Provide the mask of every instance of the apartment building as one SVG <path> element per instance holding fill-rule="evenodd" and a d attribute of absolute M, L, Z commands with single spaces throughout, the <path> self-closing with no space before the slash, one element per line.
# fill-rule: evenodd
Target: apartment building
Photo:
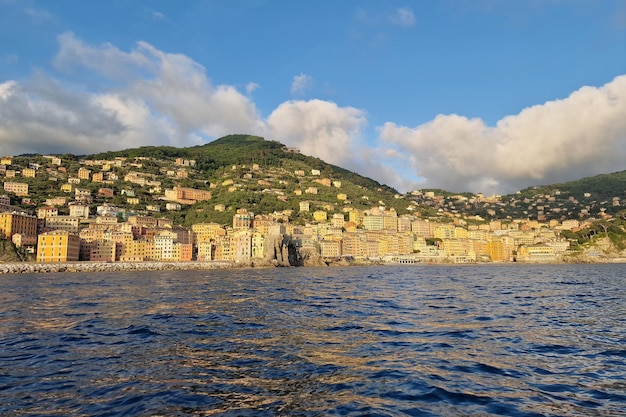
<path fill-rule="evenodd" d="M 367 230 L 372 231 L 376 231 L 383 230 L 385 225 L 384 220 L 384 216 L 380 215 L 365 215 L 363 218 L 363 227 Z"/>
<path fill-rule="evenodd" d="M 84 180 L 90 180 L 91 170 L 84 168 L 80 167 L 82 168 L 79 168 L 77 174 L 79 179 Z"/>
<path fill-rule="evenodd" d="M 79 203 L 70 203 L 69 206 L 69 215 L 72 216 L 86 219 L 89 218 L 90 213 L 90 209 L 89 206 Z"/>
<path fill-rule="evenodd" d="M 27 178 L 35 178 L 36 176 L 36 170 L 32 168 L 24 168 L 22 171 L 22 177 Z"/>
<path fill-rule="evenodd" d="M 165 199 L 169 201 L 173 201 L 182 204 L 194 204 L 201 201 L 211 200 L 211 192 L 206 190 L 201 190 L 192 188 L 178 187 L 174 187 L 173 189 L 165 191 Z"/>
<path fill-rule="evenodd" d="M 34 238 L 37 234 L 37 217 L 17 212 L 0 212 L 0 232 L 6 239 L 11 239 L 14 234 L 19 234 L 27 238 Z"/>
<path fill-rule="evenodd" d="M 52 206 L 46 205 L 48 206 L 43 206 L 38 208 L 37 211 L 37 217 L 40 219 L 44 219 L 48 217 L 57 216 L 58 216 L 58 208 L 54 206 Z"/>
<path fill-rule="evenodd" d="M 254 217 L 254 213 L 248 211 L 244 209 L 239 209 L 233 217 L 233 229 L 248 229 L 252 227 Z"/>
<path fill-rule="evenodd" d="M 27 183 L 11 182 L 4 182 L 3 185 L 4 191 L 13 193 L 18 196 L 28 196 L 29 185 Z"/>
<path fill-rule="evenodd" d="M 216 223 L 199 223 L 197 224 L 193 224 L 191 227 L 193 234 L 194 243 L 199 244 L 205 242 L 209 242 L 214 239 L 218 236 L 222 236 L 226 234 L 226 232 L 220 224 Z"/>
<path fill-rule="evenodd" d="M 49 230 L 62 230 L 78 234 L 80 227 L 80 218 L 75 216 L 64 216 L 54 216 L 45 218 L 45 228 Z"/>
<path fill-rule="evenodd" d="M 38 236 L 37 253 L 37 261 L 42 263 L 65 262 L 73 262 L 79 260 L 80 246 L 80 239 L 77 234 L 71 233 L 67 231 L 59 230 L 43 233 Z"/>

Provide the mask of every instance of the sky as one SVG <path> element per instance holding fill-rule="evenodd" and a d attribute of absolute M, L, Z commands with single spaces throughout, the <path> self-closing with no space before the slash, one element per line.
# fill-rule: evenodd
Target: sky
<path fill-rule="evenodd" d="M 433 187 L 458 192 L 508 194 L 529 186 L 556 183 L 604 173 L 626 170 L 626 0 L 439 0 L 417 1 L 341 0 L 182 0 L 0 0 L 0 155 L 71 153 L 80 155 L 145 146 L 196 146 L 229 134 L 253 134 L 282 143 L 405 192 Z"/>

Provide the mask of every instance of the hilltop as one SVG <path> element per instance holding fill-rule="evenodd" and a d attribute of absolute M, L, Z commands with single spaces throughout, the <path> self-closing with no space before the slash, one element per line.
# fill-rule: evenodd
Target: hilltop
<path fill-rule="evenodd" d="M 204 145 L 182 148 L 167 146 L 151 146 L 80 156 L 69 154 L 55 156 L 61 160 L 60 171 L 50 164 L 51 155 L 24 155 L 12 158 L 11 171 L 20 172 L 32 166 L 38 168 L 35 177 L 23 177 L 18 180 L 29 184 L 29 197 L 26 204 L 13 197 L 15 204 L 25 206 L 40 206 L 51 198 L 67 196 L 77 188 L 85 188 L 92 197 L 88 203 L 93 207 L 107 203 L 135 212 L 151 212 L 171 218 L 175 223 L 188 226 L 200 222 L 215 222 L 226 225 L 231 223 L 236 210 L 244 208 L 254 213 L 292 212 L 289 220 L 302 223 L 312 218 L 312 213 L 318 209 L 336 213 L 346 206 L 364 209 L 379 206 L 395 209 L 399 213 L 407 213 L 407 202 L 400 199 L 398 192 L 391 187 L 314 157 L 305 155 L 278 142 L 251 135 L 229 135 Z M 168 210 L 164 190 L 183 187 L 210 191 L 211 198 L 194 204 L 170 205 Z M 61 183 L 77 176 L 80 168 L 105 172 L 95 180 L 79 180 L 73 189 L 61 190 Z M 309 202 L 309 211 L 300 213 L 300 202 Z M 111 189 L 109 195 L 102 194 L 102 188 Z"/>

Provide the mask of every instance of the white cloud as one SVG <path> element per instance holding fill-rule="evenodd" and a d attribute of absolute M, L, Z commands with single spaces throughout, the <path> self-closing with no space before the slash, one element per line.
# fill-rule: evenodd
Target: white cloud
<path fill-rule="evenodd" d="M 203 67 L 184 55 L 164 53 L 145 43 L 139 44 L 146 55 L 156 60 L 154 79 L 145 79 L 138 82 L 131 88 L 134 95 L 143 98 L 160 113 L 169 117 L 183 130 L 187 132 L 198 130 L 209 136 L 215 137 L 238 131 L 256 131 L 260 126 L 256 108 L 249 98 L 232 86 L 224 85 L 212 86 Z"/>
<path fill-rule="evenodd" d="M 303 154 L 314 156 L 328 162 L 372 178 L 385 184 L 409 186 L 400 173 L 386 163 L 394 162 L 385 156 L 383 151 L 369 147 L 362 139 L 362 132 L 367 124 L 366 114 L 361 110 L 351 107 L 340 107 L 335 103 L 316 99 L 307 101 L 292 101 L 284 102 L 273 111 L 268 118 L 266 136 L 292 147 L 298 148 Z"/>
<path fill-rule="evenodd" d="M 55 59 L 55 66 L 70 72 L 86 68 L 120 84 L 120 93 L 144 100 L 149 107 L 159 114 L 169 118 L 180 130 L 182 134 L 189 134 L 193 131 L 197 130 L 206 135 L 214 137 L 238 131 L 255 131 L 259 126 L 258 116 L 254 104 L 234 87 L 226 85 L 213 86 L 207 77 L 205 68 L 185 55 L 164 53 L 145 42 L 138 42 L 137 47 L 128 54 L 109 44 L 104 44 L 98 47 L 87 45 L 70 33 L 59 36 L 60 50 Z"/>
<path fill-rule="evenodd" d="M 258 83 L 252 82 L 248 82 L 245 87 L 246 93 L 248 96 L 261 87 Z"/>
<path fill-rule="evenodd" d="M 164 13 L 158 11 L 154 11 L 154 9 L 151 13 L 152 18 L 156 20 L 165 20 L 167 19 Z"/>
<path fill-rule="evenodd" d="M 109 43 L 105 43 L 97 47 L 86 44 L 70 32 L 66 32 L 56 37 L 59 44 L 59 49 L 53 61 L 54 66 L 61 71 L 73 74 L 87 69 L 91 74 L 96 74 L 111 80 L 115 80 L 119 82 L 131 82 L 143 76 L 149 75 L 156 70 L 157 64 L 140 46 L 132 52 L 126 53 Z"/>
<path fill-rule="evenodd" d="M 340 107 L 333 102 L 318 100 L 292 101 L 284 102 L 271 113 L 267 120 L 268 132 L 275 139 L 290 146 L 299 148 L 303 153 L 319 157 L 330 163 L 341 164 L 349 161 L 354 155 L 356 148 L 355 138 L 359 137 L 361 130 L 366 123 L 365 115 L 360 110 L 350 107 Z"/>
<path fill-rule="evenodd" d="M 29 152 L 62 152 L 71 151 L 80 153 L 93 150 L 115 138 L 124 136 L 127 127 L 119 121 L 115 112 L 100 105 L 95 96 L 74 94 L 47 78 L 37 76 L 27 84 L 21 84 L 15 81 L 10 81 L 0 84 L 0 141 L 3 154 L 15 154 Z"/>
<path fill-rule="evenodd" d="M 0 154 L 17 154 L 26 152 L 83 154 L 149 145 L 193 146 L 230 133 L 256 134 L 299 148 L 302 152 L 365 175 L 404 191 L 420 187 L 442 187 L 453 191 L 508 192 L 533 184 L 557 182 L 605 172 L 623 170 L 626 150 L 626 74 L 600 87 L 583 87 L 566 98 L 531 107 L 489 126 L 478 118 L 471 119 L 460 115 L 440 115 L 431 121 L 413 128 L 387 123 L 380 128 L 379 144 L 370 146 L 363 140 L 368 117 L 363 110 L 321 100 L 298 100 L 282 102 L 266 119 L 261 117 L 250 95 L 259 86 L 255 83 L 246 84 L 244 93 L 230 85 L 212 84 L 204 67 L 185 55 L 166 53 L 143 41 L 127 53 L 110 44 L 89 45 L 70 33 L 59 36 L 59 50 L 53 64 L 64 74 L 70 74 L 76 85 L 57 80 L 45 73 L 37 73 L 28 80 L 0 82 Z M 296 91 L 307 88 L 312 80 L 305 73 L 293 78 Z M 91 89 L 87 92 L 81 87 L 84 74 Z M 421 178 L 420 185 L 411 183 Z"/>
<path fill-rule="evenodd" d="M 74 86 L 57 83 L 42 73 L 28 83 L 8 82 L 0 85 L 0 97 L 3 101 L 0 111 L 0 125 L 3 153 L 44 152 L 63 152 L 84 153 L 149 145 L 190 146 L 231 133 L 248 133 L 261 135 L 300 148 L 303 152 L 343 166 L 356 167 L 360 158 L 355 156 L 355 150 L 365 148 L 357 142 L 367 119 L 361 110 L 319 100 L 286 102 L 278 106 L 267 119 L 262 119 L 250 98 L 231 85 L 213 85 L 206 74 L 205 68 L 185 55 L 165 53 L 144 42 L 140 42 L 128 53 L 110 44 L 88 45 L 69 32 L 59 36 L 59 51 L 54 60 L 55 67 L 79 81 L 83 71 L 92 80 L 100 76 L 104 82 L 94 84 L 103 90 L 86 92 Z M 310 77 L 301 73 L 296 84 L 303 88 L 310 82 Z M 259 86 L 250 82 L 245 88 L 248 95 Z"/>
<path fill-rule="evenodd" d="M 389 19 L 392 24 L 397 26 L 406 27 L 411 27 L 415 25 L 415 17 L 413 12 L 411 8 L 407 7 L 403 7 L 395 10 Z"/>
<path fill-rule="evenodd" d="M 311 87 L 312 83 L 312 78 L 308 75 L 302 73 L 294 77 L 291 87 L 291 95 L 304 95 L 307 90 Z"/>
<path fill-rule="evenodd" d="M 100 76 L 106 82 L 93 84 L 101 86 L 102 91 L 84 91 L 74 86 L 61 83 L 40 72 L 26 82 L 9 81 L 0 84 L 0 135 L 3 153 L 16 154 L 27 152 L 61 152 L 84 153 L 149 145 L 167 145 L 184 146 L 197 145 L 203 140 L 237 132 L 255 132 L 263 129 L 263 123 L 250 99 L 232 86 L 211 84 L 203 67 L 184 55 L 163 53 L 145 42 L 139 42 L 135 49 L 125 52 L 109 44 L 95 46 L 86 44 L 71 33 L 66 33 L 58 37 L 60 48 L 54 62 L 56 67 L 78 79 L 85 71 L 90 79 Z"/>
<path fill-rule="evenodd" d="M 43 9 L 39 8 L 29 7 L 24 8 L 24 13 L 30 18 L 33 23 L 38 24 L 53 20 L 54 16 L 49 12 Z"/>
<path fill-rule="evenodd" d="M 621 76 L 601 87 L 583 87 L 564 99 L 552 101 L 525 109 L 520 114 L 504 117 L 493 127 L 488 126 L 480 119 L 470 119 L 457 115 L 440 115 L 430 122 L 413 128 L 387 123 L 380 129 L 380 138 L 386 143 L 395 145 L 408 155 L 406 159 L 413 165 L 415 174 L 424 178 L 424 187 L 439 187 L 456 191 L 493 192 L 510 192 L 527 185 L 573 180 L 588 175 L 625 169 L 623 163 L 626 153 L 626 76 Z"/>

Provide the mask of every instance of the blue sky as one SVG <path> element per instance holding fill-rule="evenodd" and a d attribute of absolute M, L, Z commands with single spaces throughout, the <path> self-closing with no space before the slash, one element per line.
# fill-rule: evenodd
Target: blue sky
<path fill-rule="evenodd" d="M 264 136 L 395 187 L 400 191 L 436 187 L 458 192 L 508 193 L 527 186 L 557 182 L 626 169 L 626 0 L 543 0 L 337 1 L 248 1 L 73 0 L 0 0 L 0 154 L 41 153 L 89 153 L 147 145 L 193 146 L 234 132 Z"/>

